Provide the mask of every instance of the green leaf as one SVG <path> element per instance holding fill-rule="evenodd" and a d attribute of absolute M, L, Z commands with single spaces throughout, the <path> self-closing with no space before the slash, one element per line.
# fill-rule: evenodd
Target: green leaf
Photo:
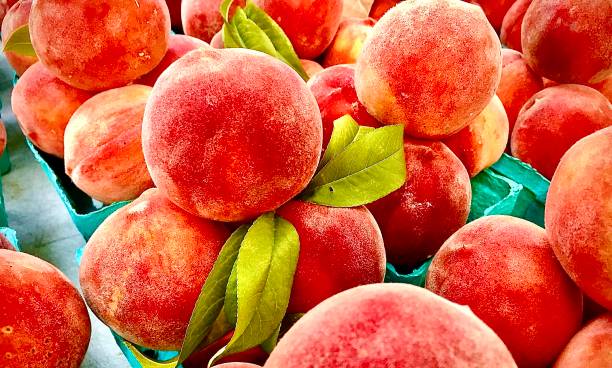
<path fill-rule="evenodd" d="M 238 31 L 245 48 L 262 52 L 279 59 L 285 62 L 277 52 L 274 46 L 262 29 L 257 26 L 252 20 L 248 19 L 245 13 L 241 8 L 237 8 L 234 16 L 231 22 Z"/>
<path fill-rule="evenodd" d="M 334 126 L 330 140 L 323 156 L 319 164 L 319 169 L 323 168 L 330 160 L 344 150 L 349 144 L 353 142 L 359 131 L 359 126 L 355 120 L 351 116 L 347 114 L 338 119 L 333 122 Z"/>
<path fill-rule="evenodd" d="M 267 339 L 261 344 L 261 348 L 267 353 L 269 354 L 273 351 L 276 346 L 278 342 L 280 331 L 281 329 L 281 325 L 279 325 L 275 332 Z"/>
<path fill-rule="evenodd" d="M 16 29 L 11 35 L 10 35 L 5 44 L 3 50 L 5 52 L 13 52 L 20 55 L 24 56 L 37 57 L 34 49 L 32 45 L 29 33 L 29 28 L 28 23 Z"/>
<path fill-rule="evenodd" d="M 222 36 L 225 48 L 245 48 L 244 44 L 234 24 L 231 23 L 229 19 L 229 14 L 231 7 L 233 3 L 233 0 L 224 0 L 220 5 L 220 11 L 224 24 L 222 30 Z"/>
<path fill-rule="evenodd" d="M 237 323 L 238 304 L 237 285 L 237 275 L 236 270 L 237 262 L 232 269 L 230 277 L 227 285 L 225 302 L 224 309 L 225 314 L 228 321 L 231 324 L 235 327 Z"/>
<path fill-rule="evenodd" d="M 406 169 L 403 142 L 403 125 L 392 125 L 370 131 L 365 128 L 358 138 L 333 157 L 320 169 L 302 195 L 302 199 L 317 204 L 336 207 L 352 207 L 370 203 L 383 197 L 398 189 L 406 182 Z"/>

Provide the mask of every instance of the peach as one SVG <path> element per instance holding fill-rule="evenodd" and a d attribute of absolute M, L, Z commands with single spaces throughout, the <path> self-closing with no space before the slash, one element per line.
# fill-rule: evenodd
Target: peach
<path fill-rule="evenodd" d="M 210 42 L 210 46 L 217 49 L 222 49 L 224 48 L 224 44 L 222 32 L 220 31 L 214 35 Z"/>
<path fill-rule="evenodd" d="M 342 21 L 332 42 L 323 55 L 323 66 L 326 68 L 334 65 L 345 64 L 355 64 L 363 48 L 363 44 L 371 32 L 376 22 L 373 18 L 347 18 Z"/>
<path fill-rule="evenodd" d="M 309 77 L 311 78 L 316 74 L 324 70 L 324 68 L 318 63 L 314 61 L 305 59 L 300 59 L 302 66 L 306 72 Z"/>
<path fill-rule="evenodd" d="M 597 90 L 601 93 L 611 102 L 612 102 L 612 75 L 601 82 L 591 86 L 593 88 Z"/>
<path fill-rule="evenodd" d="M 174 30 L 178 31 L 182 31 L 181 10 L 181 6 L 182 0 L 165 0 L 168 7 L 171 21 L 171 25 Z"/>
<path fill-rule="evenodd" d="M 501 100 L 495 95 L 488 106 L 466 127 L 451 137 L 447 138 L 443 141 L 463 163 L 471 177 L 473 177 L 499 160 L 503 154 L 507 144 L 509 135 L 509 123 L 507 115 Z"/>
<path fill-rule="evenodd" d="M 368 205 L 381 228 L 384 240 L 387 256 L 390 263 L 410 268 L 432 256 L 440 247 L 446 239 L 466 223 L 470 211 L 471 195 L 471 186 L 469 174 L 459 159 L 442 142 L 408 141 L 403 145 L 406 156 L 407 177 L 404 186 L 386 197 Z"/>
<path fill-rule="evenodd" d="M 404 0 L 374 0 L 372 6 L 370 10 L 369 17 L 374 18 L 372 19 L 378 20 L 390 9 L 399 3 Z"/>
<path fill-rule="evenodd" d="M 421 288 L 404 284 L 379 284 L 356 287 L 324 301 L 303 317 L 282 337 L 264 367 L 269 368 L 334 367 L 352 368 L 369 367 L 440 367 L 450 368 L 469 367 L 487 367 L 508 368 L 516 366 L 508 350 L 494 332 L 467 309 L 443 299 Z"/>
<path fill-rule="evenodd" d="M 549 79 L 562 83 L 578 83 L 583 84 L 600 82 L 612 73 L 612 23 L 610 19 L 612 12 L 612 3 L 608 0 L 534 0 L 525 15 L 522 25 L 522 42 L 523 52 L 530 66 L 539 74 Z"/>
<path fill-rule="evenodd" d="M 198 38 L 206 42 L 211 42 L 213 36 L 221 30 L 223 25 L 223 19 L 220 12 L 220 5 L 223 0 L 183 0 L 181 7 L 182 24 L 185 34 Z M 230 12 L 230 20 L 233 15 L 237 7 L 244 7 L 246 4 L 246 0 L 234 0 Z"/>
<path fill-rule="evenodd" d="M 426 288 L 451 301 L 468 307 L 491 328 L 504 342 L 520 367 L 545 367 L 552 362 L 579 328 L 582 317 L 582 294 L 565 272 L 557 260 L 542 228 L 525 220 L 508 216 L 487 216 L 479 219 L 463 227 L 448 239 L 433 259 L 427 275 Z"/>
<path fill-rule="evenodd" d="M 610 174 L 612 170 L 612 157 L 609 152 L 612 145 L 612 126 L 585 137 L 579 141 L 564 155 L 552 180 L 546 203 L 545 214 L 546 229 L 555 253 L 565 270 L 587 295 L 601 305 L 612 311 L 612 264 L 609 257 L 612 252 L 612 206 L 609 199 L 612 192 L 612 184 Z"/>
<path fill-rule="evenodd" d="M 157 67 L 147 74 L 139 78 L 135 83 L 149 86 L 153 86 L 161 74 L 174 62 L 189 52 L 195 49 L 209 46 L 207 43 L 201 40 L 190 36 L 182 35 L 171 35 L 170 37 L 168 50 L 161 62 L 157 66 Z"/>
<path fill-rule="evenodd" d="M 511 148 L 514 156 L 531 165 L 550 180 L 563 154 L 575 143 L 580 139 L 596 131 L 612 125 L 612 106 L 606 98 L 594 89 L 579 85 L 558 85 L 560 86 L 546 88 L 533 96 L 526 102 L 519 114 L 511 137 Z"/>
<path fill-rule="evenodd" d="M 331 43 L 338 29 L 342 18 L 343 0 L 296 0 L 292 1 L 280 0 L 254 0 L 255 4 L 259 6 L 279 24 L 290 40 L 299 58 L 313 60 L 320 56 Z"/>
<path fill-rule="evenodd" d="M 354 65 L 337 65 L 326 69 L 316 75 L 308 81 L 308 86 L 315 97 L 317 101 L 321 114 L 323 126 L 323 149 L 327 148 L 333 129 L 333 122 L 337 119 L 347 114 L 351 115 L 360 125 L 374 127 L 380 127 L 380 123 L 368 113 L 366 109 L 359 101 L 356 94 L 354 81 L 355 69 Z"/>
<path fill-rule="evenodd" d="M 603 368 L 612 366 L 612 328 L 612 314 L 608 313 L 592 321 L 578 332 L 572 339 L 555 363 L 554 368 L 571 368 L 580 367 Z"/>
<path fill-rule="evenodd" d="M 0 234 L 0 249 L 9 250 L 15 251 L 16 249 L 15 247 L 4 235 Z"/>
<path fill-rule="evenodd" d="M 145 159 L 154 182 L 169 199 L 187 211 L 209 219 L 234 222 L 255 218 L 262 213 L 274 210 L 301 192 L 313 177 L 320 158 L 322 135 L 321 117 L 316 101 L 299 75 L 281 61 L 259 52 L 241 49 L 222 49 L 205 48 L 192 51 L 171 65 L 156 82 L 146 107 L 143 126 L 143 144 Z"/>
<path fill-rule="evenodd" d="M 86 245 L 80 267 L 80 282 L 87 304 L 98 317 L 118 334 L 129 341 L 145 347 L 160 350 L 176 350 L 180 349 L 191 314 L 202 287 L 224 243 L 229 236 L 229 231 L 221 224 L 190 215 L 167 200 L 158 189 L 150 189 L 141 195 L 137 200 L 115 212 L 100 225 Z"/>
<path fill-rule="evenodd" d="M 207 367 L 208 362 L 212 359 L 217 352 L 228 344 L 233 335 L 233 331 L 228 333 L 216 341 L 194 352 L 182 365 L 186 368 L 198 368 Z M 252 363 L 263 364 L 269 355 L 259 346 L 240 353 L 233 354 L 218 360 L 215 367 L 223 367 L 223 363 L 244 364 Z M 250 365 L 245 366 L 250 368 Z"/>
<path fill-rule="evenodd" d="M 553 81 L 544 77 L 542 77 L 544 88 L 547 88 L 556 86 L 560 85 L 560 83 Z"/>
<path fill-rule="evenodd" d="M 79 367 L 85 355 L 89 342 L 91 329 L 89 317 L 86 306 L 78 292 L 65 275 L 52 265 L 29 254 L 0 249 L 0 291 L 3 299 L 0 311 L 0 367 L 57 368 L 75 368 Z"/>
<path fill-rule="evenodd" d="M 65 171 L 77 187 L 92 197 L 104 203 L 110 203 L 135 199 L 153 184 L 144 161 L 141 140 L 142 121 L 147 100 L 151 92 L 151 87 L 139 85 L 132 85 L 106 91 L 91 98 L 78 108 L 70 120 L 65 131 L 64 149 Z"/>
<path fill-rule="evenodd" d="M 393 8 L 374 26 L 371 36 L 367 39 L 357 64 L 355 82 L 358 97 L 370 114 L 383 123 L 388 124 L 404 123 L 407 134 L 417 138 L 441 138 L 452 135 L 466 126 L 484 109 L 495 93 L 501 76 L 501 46 L 496 34 L 479 7 L 456 0 L 417 0 L 402 2 Z"/>
<path fill-rule="evenodd" d="M 501 27 L 500 39 L 502 43 L 508 47 L 517 51 L 522 52 L 521 37 L 521 28 L 524 17 L 527 10 L 533 0 L 516 0 L 507 12 L 503 19 Z"/>
<path fill-rule="evenodd" d="M 478 5 L 482 8 L 487 18 L 496 31 L 499 31 L 502 25 L 503 20 L 508 11 L 511 7 L 517 0 L 470 0 L 471 3 Z"/>
<path fill-rule="evenodd" d="M 509 131 L 512 132 L 518 115 L 524 104 L 535 94 L 544 88 L 542 78 L 537 75 L 528 65 L 520 52 L 509 49 L 502 49 L 502 75 L 499 87 L 496 92 L 502 103 L 506 111 L 509 123 Z"/>
<path fill-rule="evenodd" d="M 163 0 L 100 0 L 93 2 L 86 0 L 76 0 L 68 2 L 61 0 L 38 0 L 33 2 L 29 24 L 32 44 L 41 62 L 60 79 L 75 87 L 86 90 L 98 91 L 126 85 L 154 69 L 164 56 L 167 50 L 170 31 L 170 19 L 167 6 Z M 84 47 L 84 39 L 90 47 Z"/>
<path fill-rule="evenodd" d="M 2 28 L 1 32 L 4 47 L 12 34 L 20 27 L 28 24 L 32 4 L 32 0 L 21 0 L 9 9 L 2 23 Z M 4 53 L 9 63 L 13 68 L 18 76 L 20 76 L 32 65 L 38 61 L 37 57 L 21 55 L 14 52 L 9 51 Z"/>
<path fill-rule="evenodd" d="M 4 124 L 0 119 L 0 156 L 2 156 L 2 155 L 6 149 L 7 143 L 7 134 L 6 129 Z"/>
<path fill-rule="evenodd" d="M 360 285 L 383 282 L 385 271 L 385 250 L 380 230 L 374 218 L 365 207 L 347 208 L 333 208 L 300 201 L 293 201 L 278 209 L 277 214 L 292 224 L 296 229 L 300 239 L 300 252 L 287 313 L 305 313 L 324 300 L 340 292 Z"/>
<path fill-rule="evenodd" d="M 43 65 L 39 62 L 30 67 L 18 81 L 13 90 L 11 100 L 12 107 L 21 128 L 25 136 L 42 151 L 58 157 L 64 157 L 64 131 L 73 113 L 87 100 L 91 97 L 92 93 L 78 89 L 67 84 L 56 77 Z"/>

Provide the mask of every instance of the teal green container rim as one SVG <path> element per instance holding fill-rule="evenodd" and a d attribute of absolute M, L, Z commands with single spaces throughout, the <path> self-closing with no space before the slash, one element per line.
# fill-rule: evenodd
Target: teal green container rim
<path fill-rule="evenodd" d="M 6 211 L 4 195 L 3 196 L 3 191 L 2 180 L 0 176 L 0 227 L 8 227 L 8 216 Z"/>

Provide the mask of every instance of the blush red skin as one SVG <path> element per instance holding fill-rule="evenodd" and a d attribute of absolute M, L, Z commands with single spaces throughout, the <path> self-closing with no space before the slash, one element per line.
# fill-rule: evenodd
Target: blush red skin
<path fill-rule="evenodd" d="M 612 336 L 612 314 L 608 313 L 592 321 L 580 330 L 572 339 L 557 360 L 553 368 L 574 368 L 579 367 L 604 368 L 612 366 Z"/>
<path fill-rule="evenodd" d="M 0 290 L 3 300 L 0 306 L 0 367 L 57 368 L 75 368 L 79 367 L 85 355 L 89 343 L 91 328 L 88 313 L 84 302 L 76 289 L 58 269 L 46 262 L 27 254 L 0 249 Z M 7 334 L 7 328 L 12 330 Z"/>
<path fill-rule="evenodd" d="M 609 256 L 612 252 L 612 241 L 610 237 L 610 229 L 612 225 L 612 210 L 609 199 L 612 193 L 612 183 L 610 175 L 612 168 L 612 157 L 609 152 L 612 145 L 612 127 L 608 127 L 580 140 L 565 154 L 551 182 L 546 203 L 545 214 L 546 230 L 556 255 L 566 271 L 570 276 L 592 300 L 612 311 L 612 267 Z"/>
<path fill-rule="evenodd" d="M 146 107 L 143 128 L 143 146 L 146 162 L 154 182 L 172 201 L 187 211 L 211 219 L 228 222 L 236 222 L 254 218 L 265 212 L 275 210 L 302 191 L 314 175 L 320 157 L 322 136 L 321 118 L 316 101 L 299 75 L 279 60 L 255 51 L 236 49 L 215 50 L 211 48 L 194 50 L 173 64 L 158 80 Z"/>
<path fill-rule="evenodd" d="M 180 349 L 191 314 L 202 287 L 229 233 L 223 224 L 212 222 L 186 213 L 166 199 L 157 189 L 150 189 L 135 201 L 114 213 L 98 228 L 86 245 L 81 264 L 79 277 L 85 298 L 90 308 L 102 321 L 127 340 L 142 346 L 160 350 L 176 350 Z"/>
<path fill-rule="evenodd" d="M 226 365 L 231 367 L 233 363 L 236 368 L 241 368 L 244 364 L 244 368 L 255 367 L 259 367 L 254 364 L 263 364 L 269 355 L 259 346 L 243 352 L 235 354 L 219 359 L 215 367 L 226 367 Z M 207 367 L 208 363 L 218 351 L 227 345 L 233 336 L 233 331 L 228 333 L 218 340 L 207 346 L 193 353 L 182 365 L 186 368 L 200 368 Z"/>
<path fill-rule="evenodd" d="M 290 40 L 299 58 L 313 60 L 320 56 L 331 43 L 338 29 L 342 18 L 343 0 L 296 0 L 292 1 L 280 0 L 254 0 L 255 4 L 261 8 L 275 21 L 279 24 Z"/>
<path fill-rule="evenodd" d="M 380 230 L 373 217 L 365 207 L 345 208 L 333 208 L 300 201 L 291 201 L 277 211 L 278 215 L 291 223 L 296 229 L 300 239 L 300 252 L 287 313 L 305 313 L 324 300 L 340 292 L 360 285 L 383 282 L 386 265 L 384 245 Z"/>
<path fill-rule="evenodd" d="M 512 354 L 519 367 L 543 367 L 553 362 L 567 343 L 580 327 L 582 316 L 582 294 L 557 261 L 543 229 L 525 220 L 507 216 L 487 216 L 479 219 L 465 226 L 448 239 L 434 258 L 427 275 L 426 288 L 450 301 L 467 306 L 492 329 L 504 342 Z"/>
<path fill-rule="evenodd" d="M 374 1 L 370 10 L 369 17 L 378 20 L 390 9 L 396 5 L 403 0 L 374 0 Z"/>
<path fill-rule="evenodd" d="M 431 142 L 410 140 L 405 142 L 404 147 L 406 158 L 407 178 L 403 187 L 368 206 L 380 226 L 383 235 L 388 261 L 393 264 L 413 267 L 435 254 L 446 239 L 465 224 L 469 215 L 471 199 L 471 189 L 470 178 L 464 166 L 448 147 L 440 142 Z"/>
<path fill-rule="evenodd" d="M 210 42 L 210 46 L 217 49 L 223 49 L 224 47 L 224 43 L 222 33 L 223 32 L 219 31 L 213 37 Z"/>
<path fill-rule="evenodd" d="M 363 126 L 376 127 L 382 126 L 376 119 L 369 114 L 364 106 L 359 101 L 356 94 L 354 81 L 355 71 L 354 65 L 337 65 L 328 68 L 318 73 L 312 78 L 307 83 L 311 91 L 316 99 L 321 113 L 323 128 L 323 149 L 327 148 L 333 129 L 333 122 L 337 119 L 347 114 L 351 115 L 357 123 Z"/>
<path fill-rule="evenodd" d="M 574 83 L 583 84 L 599 82 L 612 73 L 612 23 L 609 18 L 612 13 L 612 3 L 607 0 L 534 0 L 525 15 L 522 26 L 522 42 L 523 52 L 530 66 L 540 75 L 560 83 Z"/>
<path fill-rule="evenodd" d="M 326 68 L 334 65 L 347 64 L 353 64 L 357 61 L 364 43 L 376 22 L 373 18 L 347 18 L 342 21 L 332 42 L 323 55 L 322 65 Z"/>
<path fill-rule="evenodd" d="M 516 0 L 504 17 L 501 27 L 500 38 L 503 44 L 510 48 L 520 52 L 522 52 L 521 37 L 521 29 L 523 20 L 526 12 L 533 0 Z"/>
<path fill-rule="evenodd" d="M 13 244 L 9 241 L 8 240 L 4 235 L 0 234 L 0 249 L 11 250 L 15 251 L 16 249 Z"/>
<path fill-rule="evenodd" d="M 6 149 L 7 143 L 7 134 L 5 126 L 3 121 L 1 119 L 0 122 L 0 156 L 3 154 Z"/>
<path fill-rule="evenodd" d="M 223 0 L 183 0 L 181 7 L 182 24 L 185 34 L 186 34 L 210 43 L 214 35 L 222 29 L 223 23 L 223 19 L 220 13 L 220 5 Z M 229 12 L 230 20 L 238 6 L 244 8 L 247 0 L 234 0 Z"/>
<path fill-rule="evenodd" d="M 603 81 L 591 86 L 593 88 L 597 90 L 601 93 L 611 102 L 612 102 L 612 74 L 611 76 L 607 78 Z"/>
<path fill-rule="evenodd" d="M 580 139 L 596 131 L 612 125 L 612 106 L 606 98 L 594 89 L 585 86 L 575 85 L 560 85 L 542 90 L 530 98 L 523 107 L 518 116 L 511 139 L 511 149 L 514 156 L 531 165 L 543 175 L 551 179 L 564 153 L 575 143 Z"/>
<path fill-rule="evenodd" d="M 314 61 L 305 59 L 300 59 L 300 62 L 305 71 L 307 75 L 311 78 L 316 74 L 324 70 L 324 68 L 318 63 Z"/>
<path fill-rule="evenodd" d="M 478 5 L 482 7 L 485 14 L 487 18 L 497 32 L 500 30 L 504 17 L 512 6 L 517 0 L 470 0 L 470 2 Z"/>
<path fill-rule="evenodd" d="M 61 0 L 38 0 L 33 3 L 29 23 L 32 44 L 41 62 L 63 81 L 77 88 L 94 91 L 99 91 L 126 85 L 155 68 L 164 56 L 167 50 L 170 31 L 170 19 L 167 6 L 163 0 L 99 0 L 95 2 L 87 0 L 76 0 L 68 2 Z M 107 25 L 112 25 L 113 29 L 120 27 L 121 31 L 114 34 L 108 31 Z M 83 40 L 98 47 L 83 47 Z"/>
<path fill-rule="evenodd" d="M 29 20 L 30 11 L 32 4 L 32 0 L 22 0 L 17 4 L 12 6 L 8 11 L 2 21 L 2 35 L 3 45 L 6 45 L 6 42 L 17 28 L 27 24 Z M 20 76 L 32 65 L 38 61 L 36 57 L 20 55 L 14 52 L 5 51 L 4 54 L 8 61 L 15 70 L 16 74 Z"/>

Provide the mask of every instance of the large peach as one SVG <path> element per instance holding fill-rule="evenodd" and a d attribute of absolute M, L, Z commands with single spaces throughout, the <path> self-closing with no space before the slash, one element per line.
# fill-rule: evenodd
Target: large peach
<path fill-rule="evenodd" d="M 315 61 L 304 59 L 300 59 L 302 66 L 306 72 L 310 79 L 311 78 L 316 74 L 324 70 L 324 69 L 320 64 Z"/>
<path fill-rule="evenodd" d="M 180 209 L 165 198 L 158 189 L 150 189 L 135 201 L 119 210 L 106 219 L 95 232 L 85 247 L 80 268 L 80 282 L 87 304 L 100 319 L 126 340 L 150 348 L 161 350 L 176 350 L 180 349 L 191 314 L 202 287 L 224 243 L 229 236 L 229 231 L 221 224 L 194 216 Z"/>
<path fill-rule="evenodd" d="M 32 0 L 21 0 L 10 8 L 6 14 L 2 22 L 2 27 L 1 33 L 4 47 L 6 43 L 15 30 L 24 25 L 28 24 L 30 12 L 32 4 Z M 9 51 L 4 53 L 7 60 L 13 68 L 18 76 L 20 76 L 32 65 L 38 61 L 37 57 L 28 56 Z"/>
<path fill-rule="evenodd" d="M 91 328 L 87 308 L 77 290 L 63 274 L 51 264 L 28 254 L 0 249 L 0 291 L 3 300 L 0 309 L 0 366 L 10 368 L 26 367 L 31 368 L 75 368 L 79 367 L 85 355 L 89 343 Z"/>
<path fill-rule="evenodd" d="M 405 142 L 404 149 L 406 157 L 407 178 L 404 186 L 386 197 L 368 205 L 381 228 L 388 259 L 391 264 L 412 267 L 432 256 L 436 252 L 446 239 L 466 223 L 470 211 L 471 193 L 470 176 L 461 162 L 442 142 L 410 141 Z"/>
<path fill-rule="evenodd" d="M 499 31 L 502 25 L 503 20 L 508 11 L 511 7 L 517 0 L 470 0 L 470 2 L 481 6 L 487 18 L 494 28 Z"/>
<path fill-rule="evenodd" d="M 326 68 L 334 65 L 343 64 L 354 64 L 357 60 L 363 47 L 363 44 L 371 32 L 376 22 L 373 18 L 347 18 L 342 21 L 336 34 L 332 42 L 323 55 L 323 66 Z"/>
<path fill-rule="evenodd" d="M 521 37 L 521 30 L 523 19 L 528 8 L 533 0 L 516 0 L 504 17 L 501 28 L 500 39 L 502 43 L 508 47 L 517 51 L 522 52 Z"/>
<path fill-rule="evenodd" d="M 365 44 L 357 64 L 355 82 L 358 97 L 370 114 L 385 124 L 403 123 L 407 134 L 419 138 L 442 138 L 453 134 L 465 127 L 484 109 L 495 93 L 501 76 L 501 44 L 480 7 L 456 0 L 416 0 L 403 2 L 394 7 L 377 23 Z"/>
<path fill-rule="evenodd" d="M 29 24 L 32 44 L 41 62 L 63 81 L 77 88 L 97 91 L 126 85 L 155 68 L 166 54 L 170 30 L 170 19 L 167 6 L 163 0 L 99 0 L 95 2 L 87 0 L 75 0 L 67 2 L 63 0 L 35 0 L 32 6 Z M 89 46 L 84 47 L 84 39 Z"/>
<path fill-rule="evenodd" d="M 164 72 L 155 85 L 145 111 L 143 127 L 143 145 L 146 162 L 154 182 L 172 201 L 187 211 L 211 219 L 225 221 L 242 221 L 276 209 L 302 191 L 311 179 L 317 167 L 321 152 L 322 130 L 320 113 L 315 99 L 300 76 L 282 62 L 262 53 L 241 49 L 207 49 L 193 50 L 174 63 Z"/>
<path fill-rule="evenodd" d="M 523 20 L 521 36 L 523 51 L 528 62 L 533 69 L 544 77 L 562 83 L 597 83 L 604 79 L 612 73 L 612 24 L 610 20 L 612 15 L 612 3 L 608 0 L 534 0 L 528 9 Z"/>
<path fill-rule="evenodd" d="M 151 91 L 151 87 L 140 85 L 132 85 L 106 91 L 91 98 L 78 108 L 70 120 L 65 131 L 64 150 L 65 170 L 76 186 L 92 197 L 104 203 L 110 203 L 135 199 L 153 184 L 144 161 L 141 140 L 142 121 L 146 103 Z"/>
<path fill-rule="evenodd" d="M 606 98 L 594 89 L 579 85 L 560 85 L 542 90 L 530 98 L 525 104 L 519 114 L 511 137 L 511 147 L 513 155 L 532 166 L 549 179 L 553 176 L 556 168 L 564 153 L 575 143 L 580 139 L 596 131 L 612 125 L 612 106 Z"/>
<path fill-rule="evenodd" d="M 321 55 L 331 43 L 337 31 L 341 21 L 343 4 L 343 0 L 295 0 L 291 1 L 281 0 L 253 0 L 260 7 L 280 25 L 290 40 L 299 57 L 305 59 L 314 59 Z"/>
<path fill-rule="evenodd" d="M 223 19 L 220 12 L 220 5 L 223 0 L 182 0 L 181 11 L 182 23 L 185 34 L 195 37 L 207 42 L 210 42 L 215 34 L 221 30 L 223 25 Z M 244 7 L 247 0 L 234 0 L 230 12 L 230 19 L 233 15 L 236 7 Z"/>
<path fill-rule="evenodd" d="M 481 218 L 465 226 L 448 239 L 434 258 L 427 274 L 426 288 L 449 300 L 468 307 L 501 337 L 520 367 L 544 367 L 553 362 L 573 335 L 578 331 L 582 317 L 582 294 L 557 261 L 543 229 L 525 220 L 508 216 L 491 216 Z"/>
<path fill-rule="evenodd" d="M 592 321 L 582 329 L 574 336 L 555 363 L 554 368 L 574 368 L 578 367 L 603 368 L 612 366 L 612 314 L 608 313 Z"/>
<path fill-rule="evenodd" d="M 18 81 L 13 90 L 11 100 L 12 109 L 25 136 L 41 150 L 58 157 L 64 157 L 64 131 L 72 115 L 85 101 L 91 97 L 92 93 L 78 89 L 67 84 L 56 77 L 41 63 L 36 63 L 28 69 Z"/>
<path fill-rule="evenodd" d="M 487 367 L 508 368 L 517 367 L 508 350 L 492 330 L 467 309 L 443 299 L 421 288 L 403 284 L 379 284 L 356 287 L 324 301 L 303 317 L 282 337 L 264 367 L 269 368 L 334 367 L 350 368 L 373 367 L 436 367 L 455 368 L 464 367 L 483 368 Z"/>
<path fill-rule="evenodd" d="M 552 180 L 546 203 L 545 214 L 546 230 L 558 259 L 570 276 L 591 299 L 612 311 L 612 263 L 609 258 L 612 253 L 612 205 L 610 199 L 612 191 L 612 157 L 609 152 L 612 145 L 612 126 L 585 137 L 578 142 L 564 155 Z"/>

